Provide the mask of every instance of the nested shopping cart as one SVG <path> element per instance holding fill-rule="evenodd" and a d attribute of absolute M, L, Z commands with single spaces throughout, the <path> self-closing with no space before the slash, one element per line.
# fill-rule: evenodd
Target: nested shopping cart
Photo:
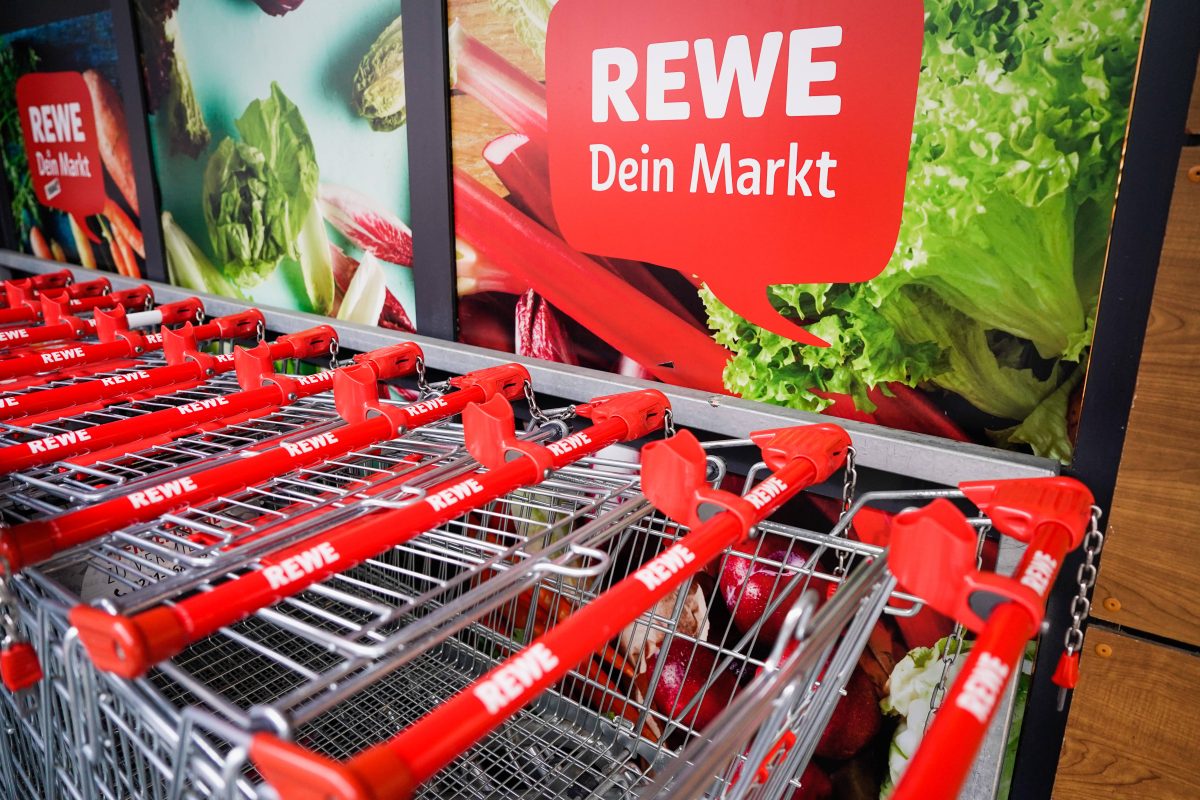
<path fill-rule="evenodd" d="M 740 775 L 767 773 L 757 791 L 780 797 L 793 790 L 805 751 L 759 725 L 758 751 L 747 752 L 728 734 L 704 740 L 695 711 L 706 702 L 746 709 L 739 697 L 772 692 L 783 683 L 779 652 L 767 660 L 753 630 L 735 639 L 712 634 L 708 608 L 697 609 L 693 584 L 675 586 L 613 631 L 589 632 L 586 663 L 547 678 L 554 688 L 530 685 L 529 702 L 477 745 L 472 741 L 491 727 L 474 730 L 462 745 L 417 736 L 506 658 L 528 658 L 545 635 L 590 627 L 579 620 L 637 577 L 638 566 L 679 562 L 679 551 L 694 533 L 710 540 L 716 554 L 754 527 L 836 551 L 838 567 L 826 572 L 816 556 L 791 578 L 798 590 L 815 575 L 843 585 L 822 611 L 824 641 L 797 650 L 809 654 L 836 638 L 843 662 L 857 658 L 866 633 L 880 612 L 912 613 L 912 596 L 896 595 L 879 550 L 844 539 L 845 523 L 825 536 L 760 519 L 790 493 L 775 474 L 754 485 L 741 505 L 696 483 L 721 477 L 718 459 L 680 459 L 674 448 L 663 457 L 677 462 L 649 493 L 671 516 L 664 516 L 642 494 L 636 465 L 592 455 L 500 500 L 437 526 L 203 638 L 132 684 L 96 671 L 65 622 L 67 609 L 81 601 L 88 571 L 100 564 L 106 579 L 140 599 L 101 602 L 109 613 L 130 614 L 183 595 L 161 575 L 184 564 L 172 551 L 216 518 L 202 508 L 127 540 L 117 553 L 89 549 L 33 572 L 21 585 L 38 609 L 58 608 L 42 629 L 58 629 L 69 688 L 72 737 L 108 744 L 101 751 L 71 750 L 84 784 L 113 787 L 111 796 L 258 796 L 271 794 L 263 774 L 287 795 L 341 791 L 344 787 L 316 783 L 338 773 L 330 764 L 380 751 L 393 732 L 407 728 L 436 767 L 419 778 L 396 767 L 384 780 L 408 780 L 428 797 L 474 792 L 486 796 L 628 796 L 670 776 L 687 741 L 708 743 L 705 757 L 725 764 L 702 788 L 735 789 Z M 680 644 L 690 650 L 688 665 L 704 662 L 703 689 L 682 707 L 665 712 L 653 700 L 662 673 L 644 649 L 653 640 L 661 653 Z M 445 482 L 426 474 L 424 484 L 401 477 L 378 493 L 335 501 L 345 515 L 399 513 L 414 498 Z M 844 678 L 841 663 L 800 682 L 825 710 L 804 717 L 818 731 Z M 274 519 L 274 533 L 247 530 L 243 540 L 269 548 L 309 533 Z M 212 569 L 196 596 L 223 580 L 236 581 L 261 564 L 241 560 Z M 764 671 L 742 691 L 719 679 L 730 669 Z M 486 461 L 521 449 L 506 447 L 480 454 Z M 725 506 L 723 522 L 699 519 Z M 816 481 L 831 469 L 826 465 L 800 481 Z M 566 432 L 552 426 L 534 440 Z M 835 437 L 829 459 L 845 447 Z M 386 785 L 365 788 L 388 797 Z M 717 731 L 742 730 L 719 722 Z M 304 490 L 284 498 L 294 505 Z"/>

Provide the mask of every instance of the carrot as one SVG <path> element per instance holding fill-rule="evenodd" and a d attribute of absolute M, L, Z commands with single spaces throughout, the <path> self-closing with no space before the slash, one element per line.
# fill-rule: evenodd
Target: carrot
<path fill-rule="evenodd" d="M 35 226 L 31 228 L 30 237 L 30 247 L 33 255 L 40 258 L 49 260 L 53 258 L 50 248 L 43 234 L 39 228 Z"/>
<path fill-rule="evenodd" d="M 102 162 L 122 195 L 135 215 L 140 215 L 133 170 L 133 164 L 122 102 L 115 88 L 101 75 L 92 69 L 82 73 L 91 97 L 98 141 Z"/>
<path fill-rule="evenodd" d="M 91 240 L 99 241 L 75 214 L 70 214 L 69 220 L 72 233 L 79 256 L 81 266 L 90 269 L 96 269 L 97 266 Z"/>
<path fill-rule="evenodd" d="M 50 246 L 53 257 L 55 261 L 62 263 L 66 263 L 66 255 L 62 245 L 55 239 L 51 239 Z"/>
<path fill-rule="evenodd" d="M 118 273 L 123 276 L 130 277 L 140 277 L 132 249 L 125 240 L 114 232 L 110 242 L 110 247 Z"/>
<path fill-rule="evenodd" d="M 114 232 L 128 244 L 140 257 L 145 258 L 144 241 L 141 232 L 124 211 L 110 198 L 106 198 L 102 213 L 112 225 Z"/>

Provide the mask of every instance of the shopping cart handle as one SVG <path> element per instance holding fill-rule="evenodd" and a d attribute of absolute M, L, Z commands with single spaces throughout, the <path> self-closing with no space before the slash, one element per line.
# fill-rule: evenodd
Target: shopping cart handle
<path fill-rule="evenodd" d="M 59 292 L 51 293 L 43 292 L 37 301 L 40 307 L 40 318 L 44 325 L 54 324 L 73 317 L 69 298 L 65 293 Z M 34 305 L 32 300 L 29 305 Z"/>
<path fill-rule="evenodd" d="M 105 343 L 113 342 L 120 338 L 125 338 L 124 334 L 129 332 L 127 314 L 124 308 L 119 306 L 109 309 L 96 309 L 93 315 L 93 321 L 95 325 L 95 332 L 100 342 Z"/>
<path fill-rule="evenodd" d="M 816 471 L 815 483 L 824 482 L 845 463 L 846 453 L 851 444 L 848 434 L 836 425 L 824 423 L 811 425 L 768 429 L 751 433 L 750 438 L 761 450 L 764 462 L 771 470 L 776 472 L 797 459 L 807 460 Z"/>
<path fill-rule="evenodd" d="M 289 345 L 294 349 L 290 357 L 300 359 L 317 357 L 323 355 L 335 353 L 338 340 L 338 332 L 330 325 L 319 325 L 293 334 L 279 336 L 275 341 L 281 344 Z"/>
<path fill-rule="evenodd" d="M 510 402 L 500 395 L 496 395 L 481 403 L 472 403 L 463 410 L 462 416 L 465 443 L 469 453 L 481 464 L 490 469 L 496 469 L 508 462 L 524 456 L 530 457 L 542 472 L 549 470 L 553 465 L 553 456 L 547 448 L 538 444 L 521 440 L 516 437 L 514 415 Z"/>
<path fill-rule="evenodd" d="M 525 385 L 531 381 L 528 371 L 520 364 L 510 363 L 482 369 L 450 378 L 449 384 L 459 390 L 477 386 L 483 390 L 486 398 L 498 395 L 510 400 L 519 399 L 523 394 Z"/>
<path fill-rule="evenodd" d="M 281 798 L 289 800 L 377 800 L 381 798 L 400 800 L 411 797 L 417 785 L 406 765 L 386 748 L 373 748 L 361 754 L 352 771 L 342 764 L 270 735 L 256 734 L 250 742 L 250 755 L 255 765 Z"/>
<path fill-rule="evenodd" d="M 162 327 L 160 332 L 162 339 L 162 351 L 167 363 L 173 366 L 192 360 L 199 354 L 199 345 L 195 332 L 195 328 L 190 321 L 177 328 Z"/>
<path fill-rule="evenodd" d="M 33 306 L 34 300 L 36 296 L 35 289 L 27 278 L 26 280 L 19 282 L 9 282 L 5 287 L 6 297 L 9 308 L 15 308 L 25 306 Z"/>
<path fill-rule="evenodd" d="M 194 297 L 157 306 L 155 310 L 161 314 L 161 325 L 177 324 L 183 322 L 196 322 L 205 309 L 202 302 L 199 298 Z"/>
<path fill-rule="evenodd" d="M 628 431 L 622 440 L 631 441 L 640 438 L 662 427 L 664 418 L 670 407 L 670 403 L 666 396 L 654 389 L 646 389 L 595 398 L 585 404 L 577 405 L 575 409 L 578 415 L 590 419 L 593 423 L 598 425 L 613 419 L 620 419 L 626 424 Z"/>
<path fill-rule="evenodd" d="M 146 283 L 133 288 L 115 292 L 110 295 L 114 303 L 129 309 L 146 309 L 153 300 L 153 294 L 151 289 Z"/>
<path fill-rule="evenodd" d="M 111 293 L 111 284 L 108 279 L 103 277 L 75 284 L 66 289 L 71 298 L 97 297 Z"/>
<path fill-rule="evenodd" d="M 1021 580 L 976 569 L 977 532 L 962 513 L 949 500 L 939 499 L 922 508 L 904 510 L 893 519 L 890 545 L 888 551 L 888 565 L 903 590 L 920 597 L 933 609 L 961 623 L 973 632 L 980 632 L 994 609 L 1007 602 L 1018 603 L 1038 625 L 1044 613 L 1044 596 L 1049 587 L 1023 575 Z"/>
<path fill-rule="evenodd" d="M 412 374 L 416 369 L 417 363 L 423 359 L 423 351 L 415 342 L 402 342 L 374 350 L 367 353 L 356 355 L 352 360 L 357 364 L 367 366 L 372 372 L 376 381 L 384 381 Z"/>
<path fill-rule="evenodd" d="M 261 325 L 265 328 L 265 319 L 263 314 L 258 308 L 252 308 L 244 311 L 215 318 L 209 321 L 214 325 L 220 339 L 242 339 L 249 338 L 257 333 Z"/>
<path fill-rule="evenodd" d="M 671 519 L 693 528 L 719 511 L 730 510 L 738 514 L 748 529 L 754 522 L 745 515 L 744 503 L 736 495 L 711 487 L 706 480 L 707 464 L 705 454 L 698 440 L 690 431 L 683 430 L 668 439 L 647 444 L 642 450 L 642 490 L 651 503 Z"/>
<path fill-rule="evenodd" d="M 1036 533 L 1049 525 L 1060 527 L 1071 537 L 1068 550 L 1074 550 L 1081 543 L 1089 521 L 1094 500 L 1092 493 L 1079 481 L 1065 477 L 1038 478 L 967 482 L 958 485 L 965 496 L 990 518 L 997 530 L 1023 542 L 1029 543 Z"/>

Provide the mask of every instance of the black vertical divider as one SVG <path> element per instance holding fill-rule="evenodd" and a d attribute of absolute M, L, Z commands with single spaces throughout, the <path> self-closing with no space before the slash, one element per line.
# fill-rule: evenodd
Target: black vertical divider
<path fill-rule="evenodd" d="M 111 0 L 114 33 L 118 58 L 117 68 L 128 134 L 139 206 L 139 225 L 141 229 L 146 253 L 145 267 L 147 279 L 166 282 L 168 278 L 163 247 L 158 187 L 155 179 L 142 77 L 138 37 L 132 0 Z"/>
<path fill-rule="evenodd" d="M 456 338 L 457 314 L 449 101 L 449 77 L 446 6 L 442 0 L 407 0 L 403 6 L 403 34 L 411 227 L 413 231 L 413 272 L 416 307 L 415 312 L 417 328 L 421 334 L 451 340 Z"/>
<path fill-rule="evenodd" d="M 1186 117 L 1200 46 L 1200 4 L 1193 0 L 1150 0 L 1137 75 L 1119 186 L 1080 417 L 1074 461 L 1067 473 L 1083 481 L 1092 491 L 1107 520 L 1115 488 L 1177 168 L 1185 138 Z M 1010 796 L 1014 800 L 1042 800 L 1051 796 L 1070 706 L 1057 710 L 1058 687 L 1051 682 L 1071 619 L 1070 610 L 1082 555 L 1078 552 L 1066 559 L 1051 593 L 1020 738 Z"/>

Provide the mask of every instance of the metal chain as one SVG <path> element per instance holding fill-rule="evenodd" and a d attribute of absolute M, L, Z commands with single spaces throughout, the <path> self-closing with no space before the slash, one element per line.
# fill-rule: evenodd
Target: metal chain
<path fill-rule="evenodd" d="M 329 353 L 330 353 L 329 369 L 333 370 L 338 368 L 339 364 L 338 360 L 339 346 L 338 340 L 335 338 L 330 341 Z"/>
<path fill-rule="evenodd" d="M 676 433 L 676 428 L 674 422 L 672 411 L 669 408 L 664 411 L 663 418 L 663 422 L 664 438 L 672 438 Z"/>
<path fill-rule="evenodd" d="M 839 516 L 839 522 L 846 516 L 854 502 L 857 488 L 856 452 L 853 447 L 848 447 L 846 453 L 840 511 Z M 839 548 L 837 554 L 838 563 L 833 573 L 835 577 L 842 578 L 846 573 L 846 567 L 847 555 L 846 551 Z"/>
<path fill-rule="evenodd" d="M 256 322 L 256 328 L 255 335 L 257 343 L 262 343 L 265 339 L 265 327 L 264 323 L 261 319 Z"/>
<path fill-rule="evenodd" d="M 1070 608 L 1072 624 L 1065 634 L 1064 643 L 1067 657 L 1082 649 L 1083 639 L 1082 625 L 1089 615 L 1091 606 L 1090 593 L 1097 576 L 1096 559 L 1104 545 L 1105 535 L 1100 526 L 1101 509 L 1097 506 L 1092 506 L 1089 528 L 1083 542 L 1084 560 L 1080 565 L 1076 574 L 1077 591 Z"/>
<path fill-rule="evenodd" d="M 931 694 L 930 703 L 930 712 L 925 723 L 926 729 L 944 700 L 948 688 L 950 669 L 957 660 L 961 656 L 967 629 L 960 623 L 956 623 L 954 628 L 945 646 L 941 657 L 942 667 L 938 681 Z M 982 569 L 982 561 L 983 547 L 987 534 L 991 529 L 990 524 L 980 528 L 977 539 L 976 562 L 976 570 Z"/>
<path fill-rule="evenodd" d="M 434 393 L 427 379 L 425 364 L 423 358 L 419 356 L 415 359 L 415 368 L 416 380 L 419 397 L 423 399 L 429 397 Z"/>
<path fill-rule="evenodd" d="M 530 411 L 532 421 L 539 425 L 543 425 L 572 418 L 576 413 L 576 407 L 573 405 L 548 413 L 542 410 L 538 404 L 531 382 L 525 381 L 523 387 L 524 396 Z"/>
<path fill-rule="evenodd" d="M 194 324 L 198 326 L 204 324 L 207 318 L 205 310 L 202 307 L 196 310 L 194 317 Z"/>

